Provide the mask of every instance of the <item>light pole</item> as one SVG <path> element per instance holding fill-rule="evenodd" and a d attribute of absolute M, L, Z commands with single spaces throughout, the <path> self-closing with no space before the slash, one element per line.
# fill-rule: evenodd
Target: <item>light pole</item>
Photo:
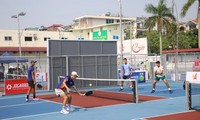
<path fill-rule="evenodd" d="M 175 69 L 176 69 L 175 74 L 175 81 L 178 82 L 179 80 L 178 81 L 179 77 L 178 64 L 178 55 L 179 45 L 178 41 L 179 43 L 179 25 L 178 24 L 179 20 L 177 7 L 175 3 L 174 2 L 173 0 L 173 4 L 176 8 L 176 15 L 177 19 L 176 22 L 177 28 L 176 33 L 177 31 L 176 36 L 176 61 L 175 66 L 176 64 Z"/>
<path fill-rule="evenodd" d="M 120 13 L 119 11 L 120 15 L 119 13 L 120 17 L 120 47 L 121 45 L 120 54 L 120 64 L 124 63 L 123 62 L 123 43 L 122 30 L 122 5 L 121 0 L 118 0 L 119 4 Z"/>
<path fill-rule="evenodd" d="M 23 12 L 22 12 L 20 13 L 19 13 L 16 15 L 11 16 L 11 18 L 16 18 L 18 23 L 18 33 L 19 47 L 19 55 L 21 58 L 21 41 L 20 28 L 20 24 L 19 17 L 21 16 L 25 16 L 27 14 Z"/>

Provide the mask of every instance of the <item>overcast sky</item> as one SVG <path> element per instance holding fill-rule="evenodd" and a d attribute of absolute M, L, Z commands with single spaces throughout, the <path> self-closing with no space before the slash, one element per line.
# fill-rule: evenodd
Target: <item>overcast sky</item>
<path fill-rule="evenodd" d="M 15 19 L 11 18 L 12 15 L 16 15 L 18 13 L 22 12 L 22 11 L 26 13 L 26 16 L 20 17 L 21 28 L 33 27 L 48 26 L 52 25 L 53 24 L 59 24 L 68 25 L 73 23 L 74 18 L 85 15 L 101 15 L 110 12 L 116 14 L 120 13 L 119 12 L 119 4 L 118 0 L 0 0 L 0 29 L 17 29 L 17 19 Z M 147 17 L 152 15 L 146 13 L 144 9 L 146 5 L 150 3 L 156 5 L 158 4 L 159 0 L 122 0 L 122 7 L 123 15 L 127 17 L 139 17 L 143 16 Z M 179 16 L 179 21 L 183 21 L 183 22 L 194 19 L 197 17 L 197 10 L 198 2 L 196 2 L 189 10 L 189 11 L 185 18 L 180 18 Z M 180 15 L 180 12 L 183 5 L 188 0 L 174 0 L 177 7 L 178 14 Z M 168 8 L 172 6 L 172 0 L 166 0 Z"/>

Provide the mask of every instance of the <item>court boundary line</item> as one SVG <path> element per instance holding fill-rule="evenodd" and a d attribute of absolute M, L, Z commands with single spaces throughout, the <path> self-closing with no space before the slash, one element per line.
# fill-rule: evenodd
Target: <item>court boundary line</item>
<path fill-rule="evenodd" d="M 45 103 L 45 101 L 39 101 L 41 102 L 36 102 L 32 103 L 34 102 L 30 103 L 25 103 L 21 104 L 9 105 L 0 106 L 0 109 L 3 108 L 11 107 L 20 106 L 28 105 L 35 104 Z"/>
<path fill-rule="evenodd" d="M 48 100 L 41 98 L 42 100 L 49 103 L 53 103 L 57 104 L 62 105 L 62 103 L 49 100 Z M 70 106 L 78 108 L 85 108 L 83 107 L 73 105 Z"/>
<path fill-rule="evenodd" d="M 168 91 L 167 87 L 166 89 L 160 89 L 155 91 L 159 91 L 158 92 Z M 151 91 L 143 91 L 140 93 L 149 93 L 147 92 L 151 93 Z M 171 89 L 172 91 L 175 90 L 180 90 L 178 89 L 182 90 L 179 88 L 175 88 L 177 89 Z M 154 94 L 153 92 L 152 94 Z M 172 92 L 172 94 L 173 94 L 173 93 Z"/>
<path fill-rule="evenodd" d="M 33 115 L 29 115 L 17 117 L 15 117 L 3 119 L 1 120 L 10 120 L 24 118 L 33 117 L 47 115 L 52 114 L 59 113 L 59 111 L 55 112 L 45 113 Z"/>
<path fill-rule="evenodd" d="M 149 117 L 140 118 L 130 119 L 133 120 L 147 120 L 148 118 L 159 117 L 171 115 L 174 115 L 184 113 L 194 112 L 196 110 L 192 110 L 188 111 L 185 111 L 173 113 L 166 114 L 158 115 L 149 116 Z"/>

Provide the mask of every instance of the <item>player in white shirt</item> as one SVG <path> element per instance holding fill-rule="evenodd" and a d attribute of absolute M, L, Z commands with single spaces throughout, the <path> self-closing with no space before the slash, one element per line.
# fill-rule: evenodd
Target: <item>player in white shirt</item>
<path fill-rule="evenodd" d="M 153 83 L 153 88 L 151 93 L 154 93 L 155 91 L 155 89 L 157 81 L 162 80 L 163 80 L 163 81 L 167 87 L 169 91 L 170 95 L 172 92 L 172 91 L 167 80 L 165 79 L 165 75 L 163 75 L 163 66 L 160 65 L 160 61 L 158 61 L 157 60 L 156 65 L 154 68 L 154 73 L 155 77 Z"/>

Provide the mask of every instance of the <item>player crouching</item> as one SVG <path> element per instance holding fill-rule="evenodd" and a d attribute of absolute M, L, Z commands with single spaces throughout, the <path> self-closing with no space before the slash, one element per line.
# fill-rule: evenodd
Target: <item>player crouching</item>
<path fill-rule="evenodd" d="M 68 112 L 71 111 L 71 104 L 72 96 L 70 94 L 70 88 L 73 88 L 79 95 L 84 96 L 84 94 L 81 94 L 77 89 L 75 86 L 74 81 L 78 76 L 77 72 L 73 71 L 70 76 L 66 76 L 65 79 L 64 79 L 60 81 L 55 89 L 55 92 L 57 96 L 61 96 L 63 99 L 63 101 L 61 113 L 66 114 L 70 113 Z M 66 104 L 68 104 L 67 107 L 66 109 Z"/>

